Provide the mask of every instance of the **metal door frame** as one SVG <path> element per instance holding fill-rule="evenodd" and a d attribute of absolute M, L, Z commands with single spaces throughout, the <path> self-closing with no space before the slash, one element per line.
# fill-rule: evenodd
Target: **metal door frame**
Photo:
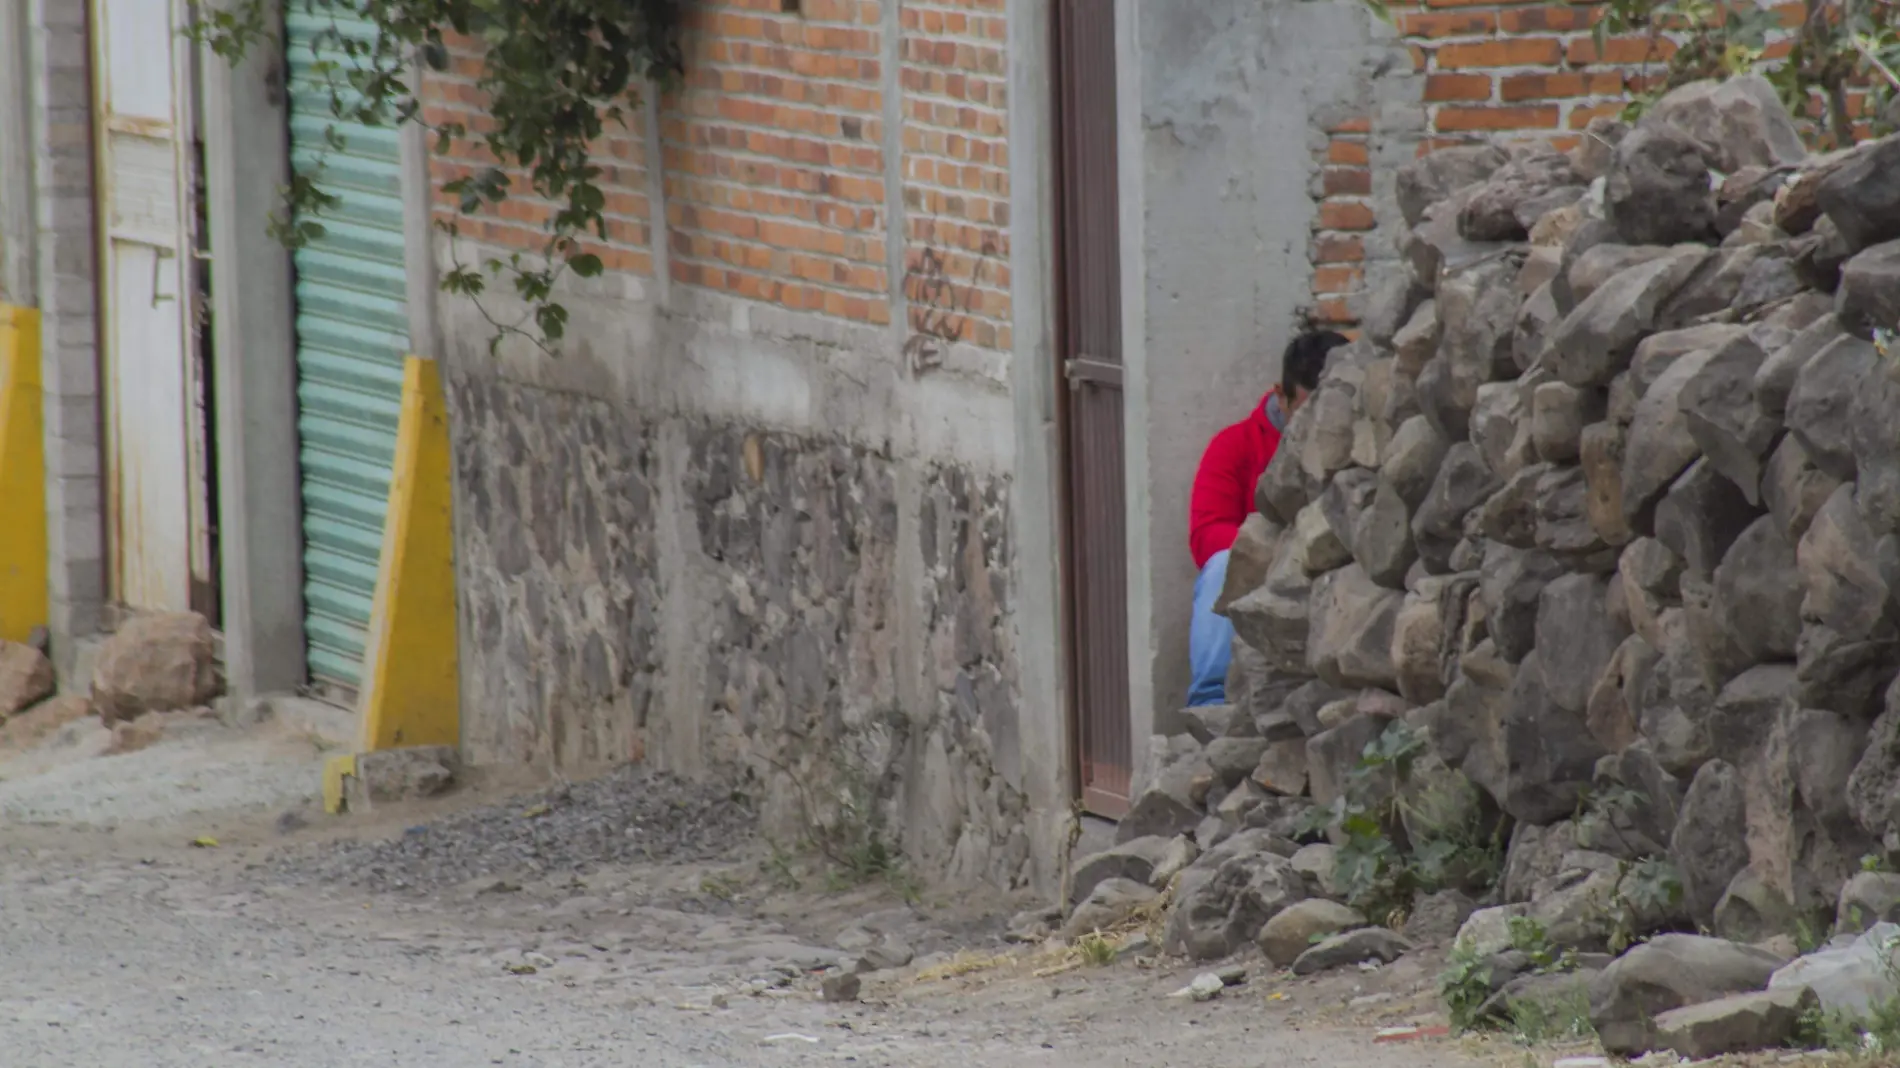
<path fill-rule="evenodd" d="M 1089 551 L 1077 512 L 1077 449 L 1072 393 L 1080 380 L 1112 381 L 1123 391 L 1124 365 L 1072 357 L 1073 265 L 1076 255 L 1071 246 L 1077 197 L 1071 181 L 1078 152 L 1072 116 L 1076 86 L 1069 57 L 1074 9 L 1083 0 L 1055 0 L 1051 5 L 1050 57 L 1054 74 L 1051 115 L 1056 133 L 1053 171 L 1056 207 L 1054 224 L 1055 348 L 1056 421 L 1060 460 L 1058 467 L 1061 604 L 1069 745 L 1071 795 L 1089 813 L 1112 819 L 1123 817 L 1130 808 L 1135 759 L 1132 715 L 1125 716 L 1127 767 L 1114 769 L 1127 777 L 1127 785 L 1119 792 L 1093 786 L 1088 703 L 1090 688 L 1084 662 L 1088 651 L 1082 633 L 1085 615 L 1084 565 Z M 1114 0 L 1094 0 L 1112 21 L 1115 14 Z M 1114 512 L 1114 521 L 1122 524 L 1126 543 L 1126 508 Z M 1127 634 L 1120 635 L 1124 670 L 1127 665 Z M 1127 585 L 1124 580 L 1122 614 L 1126 625 Z M 1125 696 L 1129 689 L 1126 669 L 1120 682 Z M 1124 456 L 1128 440 L 1122 431 Z M 1112 328 L 1120 331 L 1119 318 Z"/>

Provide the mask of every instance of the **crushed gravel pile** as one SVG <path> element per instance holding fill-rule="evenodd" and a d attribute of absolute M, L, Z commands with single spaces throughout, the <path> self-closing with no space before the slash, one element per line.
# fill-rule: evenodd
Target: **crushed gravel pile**
<path fill-rule="evenodd" d="M 349 884 L 379 891 L 430 891 L 493 875 L 536 877 L 626 863 L 681 863 L 719 859 L 750 839 L 756 830 L 756 814 L 730 789 L 627 766 L 599 779 L 549 790 L 412 827 L 397 838 L 373 842 L 343 842 L 283 852 L 269 865 L 274 874 L 292 881 Z"/>

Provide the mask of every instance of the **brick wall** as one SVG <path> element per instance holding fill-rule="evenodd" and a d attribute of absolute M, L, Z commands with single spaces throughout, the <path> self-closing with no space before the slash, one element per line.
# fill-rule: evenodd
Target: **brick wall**
<path fill-rule="evenodd" d="M 1401 0 L 1389 6 L 1394 25 L 1411 52 L 1416 72 L 1422 76 L 1422 118 L 1418 152 L 1489 139 L 1508 143 L 1540 139 L 1567 151 L 1593 119 L 1620 113 L 1634 94 L 1659 85 L 1672 43 L 1640 36 L 1608 38 L 1599 50 L 1591 31 L 1600 10 L 1587 5 L 1563 3 L 1468 3 L 1463 0 Z M 1371 175 L 1365 173 L 1371 122 L 1363 117 L 1331 127 L 1315 161 L 1321 175 L 1311 257 L 1315 271 L 1309 317 L 1316 324 L 1351 330 L 1358 322 L 1365 283 L 1365 264 L 1377 207 L 1370 198 Z M 1784 22 L 1798 21 L 1799 5 L 1783 5 Z M 1864 99 L 1854 93 L 1851 108 L 1857 115 Z M 1785 43 L 1769 51 L 1772 59 L 1784 53 Z"/>
<path fill-rule="evenodd" d="M 685 83 L 658 102 L 656 130 L 637 108 L 601 145 L 608 194 L 609 240 L 590 247 L 612 270 L 647 276 L 665 270 L 671 283 L 850 322 L 887 326 L 902 314 L 909 331 L 1001 350 L 1010 346 L 1005 0 L 711 0 L 689 6 Z M 430 121 L 458 121 L 480 130 L 479 53 L 462 41 L 449 74 L 427 79 L 423 99 Z M 505 205 L 503 217 L 458 221 L 463 235 L 491 248 L 538 248 L 548 206 L 525 199 Z M 488 163 L 473 142 L 431 163 L 437 185 Z M 658 164 L 665 233 L 662 247 L 654 243 L 649 169 Z M 437 219 L 454 219 L 453 199 L 438 195 Z"/>

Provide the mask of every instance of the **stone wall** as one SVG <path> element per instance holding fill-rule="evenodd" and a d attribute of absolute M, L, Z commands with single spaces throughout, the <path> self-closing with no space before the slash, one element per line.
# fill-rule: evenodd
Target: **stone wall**
<path fill-rule="evenodd" d="M 1731 989 L 1757 991 L 1803 940 L 1831 930 L 1851 937 L 1892 914 L 1900 850 L 1900 318 L 1900 136 L 1814 157 L 1766 81 L 1753 77 L 1676 89 L 1632 129 L 1608 123 L 1569 154 L 1547 145 L 1454 147 L 1417 159 L 1396 176 L 1408 277 L 1395 328 L 1340 347 L 1256 486 L 1256 507 L 1235 543 L 1219 605 L 1237 629 L 1226 705 L 1186 709 L 1180 732 L 1151 739 L 1153 775 L 1119 828 L 1116 848 L 1077 863 L 1064 934 L 1120 923 L 1167 892 L 1163 950 L 1205 960 L 1258 948 L 1297 974 L 1397 958 L 1420 942 L 1455 942 L 1476 966 L 1446 978 L 1453 1019 L 1472 1023 L 1560 993 L 1521 942 L 1518 918 L 1563 953 L 1563 984 L 1588 983 L 1589 1016 L 1611 1053 L 1656 1049 L 1650 993 L 1676 982 L 1643 960 L 1691 949 L 1756 955 L 1758 967 Z M 1690 963 L 1681 1005 L 1722 994 Z M 1778 1046 L 1792 1037 L 1793 1015 L 1784 1029 L 1722 1050 Z M 1648 938 L 1698 930 L 1718 938 Z"/>
<path fill-rule="evenodd" d="M 1032 878 L 1012 607 L 1009 480 L 830 439 L 678 417 L 643 417 L 637 407 L 484 374 L 455 374 L 449 388 L 457 477 L 457 561 L 462 594 L 465 748 L 471 760 L 566 766 L 631 759 L 755 784 L 770 834 L 791 845 L 813 823 L 835 823 L 846 806 L 868 813 L 923 871 L 967 883 L 1020 885 Z"/>
<path fill-rule="evenodd" d="M 1396 332 L 1368 331 L 1336 357 L 1259 484 L 1257 515 L 1236 548 L 1227 596 L 1243 645 L 1236 687 L 1255 738 L 1298 723 L 1313 800 L 1330 802 L 1366 744 L 1397 719 L 1426 732 L 1438 758 L 1470 779 L 1514 826 L 1506 899 L 1594 851 L 1610 866 L 1654 856 L 1674 864 L 1686 891 L 1681 922 L 1747 941 L 1823 919 L 1863 855 L 1900 849 L 1894 782 L 1900 691 L 1888 688 L 1900 661 L 1900 454 L 1900 378 L 1889 343 L 1900 314 L 1900 138 L 1816 158 L 1764 80 L 1678 89 L 1633 130 L 1611 124 L 1567 155 L 1547 146 L 1455 148 L 1424 157 L 1398 177 L 1411 285 Z M 1612 827 L 1577 815 L 1616 789 L 1642 799 Z"/>

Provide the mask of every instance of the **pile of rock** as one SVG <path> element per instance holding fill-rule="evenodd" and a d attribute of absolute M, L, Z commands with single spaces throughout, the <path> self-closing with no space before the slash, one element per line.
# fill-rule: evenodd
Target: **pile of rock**
<path fill-rule="evenodd" d="M 1557 942 L 1592 951 L 1661 929 L 1707 929 L 1728 945 L 1825 928 L 1863 857 L 1900 846 L 1900 546 L 1900 351 L 1887 345 L 1900 316 L 1900 137 L 1813 157 L 1767 83 L 1748 77 L 1676 89 L 1633 127 L 1600 119 L 1579 149 L 1461 147 L 1422 157 L 1399 176 L 1407 276 L 1374 301 L 1362 338 L 1336 353 L 1317 392 L 1292 420 L 1231 560 L 1223 607 L 1238 631 L 1231 708 L 1195 717 L 1193 735 L 1168 741 L 1126 833 L 1227 838 L 1185 871 L 1169 928 L 1195 954 L 1225 947 L 1316 887 L 1291 861 L 1287 818 L 1300 806 L 1337 797 L 1346 768 L 1395 720 L 1428 734 L 1434 755 L 1472 781 L 1514 827 L 1497 905 L 1534 914 Z M 1673 865 L 1681 895 L 1626 892 L 1646 860 L 1648 876 Z"/>

